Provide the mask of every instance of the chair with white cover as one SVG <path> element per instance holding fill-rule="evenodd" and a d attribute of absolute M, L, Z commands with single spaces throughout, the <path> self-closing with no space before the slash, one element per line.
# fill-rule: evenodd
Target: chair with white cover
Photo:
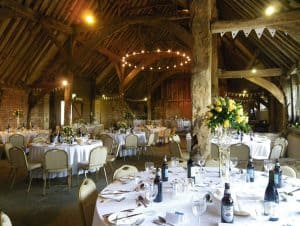
<path fill-rule="evenodd" d="M 95 184 L 92 179 L 86 178 L 85 178 L 80 186 L 78 196 L 78 202 L 83 226 L 91 226 L 92 224 L 96 202 L 98 196 L 98 192 Z"/>
<path fill-rule="evenodd" d="M 280 156 L 281 157 L 285 157 L 287 149 L 288 143 L 287 139 L 286 139 L 283 137 L 277 137 L 279 138 L 275 139 L 273 147 L 277 145 L 278 144 L 282 145 L 282 149 L 283 148 L 281 153 Z"/>
<path fill-rule="evenodd" d="M 276 159 L 279 159 L 283 150 L 283 146 L 282 145 L 278 143 L 279 144 L 274 145 L 272 149 L 270 154 L 269 159 L 274 159 L 272 160 Z"/>
<path fill-rule="evenodd" d="M 25 150 L 25 145 L 26 147 L 25 138 L 23 135 L 19 134 L 14 134 L 10 136 L 9 137 L 9 143 L 10 143 L 14 146 L 12 147 L 17 147 L 23 150 L 24 152 Z"/>
<path fill-rule="evenodd" d="M 86 172 L 90 171 L 91 170 L 96 170 L 96 179 L 99 172 L 100 168 L 103 168 L 106 181 L 106 184 L 108 184 L 107 176 L 105 166 L 107 155 L 107 147 L 103 146 L 98 146 L 100 147 L 96 147 L 91 150 L 89 156 L 89 161 L 87 162 L 80 162 L 78 163 L 77 182 L 79 179 L 79 172 L 80 170 L 84 170 L 85 178 L 86 176 Z"/>
<path fill-rule="evenodd" d="M 6 214 L 2 211 L 0 209 L 0 226 L 12 226 L 11 220 L 10 219 L 7 214 Z"/>
<path fill-rule="evenodd" d="M 210 155 L 212 159 L 217 160 L 219 159 L 219 148 L 217 144 L 211 143 L 211 155 Z"/>
<path fill-rule="evenodd" d="M 125 150 L 123 150 L 123 156 L 125 161 L 125 156 L 128 154 L 127 151 L 136 153 L 138 146 L 138 137 L 136 135 L 132 134 L 128 134 L 125 138 Z M 125 152 L 127 153 L 124 153 Z"/>
<path fill-rule="evenodd" d="M 288 166 L 281 166 L 282 174 L 283 175 L 293 178 L 296 178 L 297 176 L 296 172 L 292 167 Z"/>
<path fill-rule="evenodd" d="M 114 146 L 111 152 L 107 154 L 106 162 L 110 167 L 113 172 L 114 169 L 113 164 L 117 158 L 119 154 L 119 152 L 121 148 L 121 144 L 116 144 L 118 145 Z"/>
<path fill-rule="evenodd" d="M 173 135 L 172 140 L 175 142 L 180 144 L 181 141 L 179 136 L 180 135 L 177 134 Z"/>
<path fill-rule="evenodd" d="M 24 151 L 21 149 L 17 147 L 13 147 L 9 149 L 9 156 L 11 164 L 12 172 L 12 179 L 11 188 L 13 188 L 17 174 L 17 171 L 20 169 L 25 170 L 23 169 L 27 170 L 27 171 L 29 175 L 29 183 L 27 191 L 28 193 L 30 190 L 32 179 L 32 171 L 34 170 L 41 169 L 42 165 L 40 162 L 31 162 L 27 161 L 27 158 Z"/>
<path fill-rule="evenodd" d="M 107 148 L 107 152 L 110 153 L 111 153 L 114 145 L 114 141 L 112 137 L 110 135 L 106 134 L 102 133 L 104 134 L 100 134 L 99 138 L 102 142 L 104 147 L 105 146 Z"/>
<path fill-rule="evenodd" d="M 72 182 L 72 169 L 69 164 L 68 155 L 66 151 L 57 149 L 53 149 L 49 150 L 44 153 L 43 170 L 43 178 L 44 182 L 43 191 L 43 195 L 47 194 L 46 193 L 46 185 L 47 177 L 49 177 L 49 173 L 67 172 L 67 176 L 68 188 L 70 189 Z"/>
<path fill-rule="evenodd" d="M 176 157 L 181 159 L 185 161 L 189 159 L 189 154 L 187 153 L 183 153 L 181 150 L 179 143 L 172 141 L 169 144 L 169 149 L 171 157 Z"/>
<path fill-rule="evenodd" d="M 124 165 L 122 166 L 115 171 L 113 175 L 113 180 L 118 180 L 122 178 L 131 176 L 135 176 L 135 175 L 138 171 L 138 170 L 135 166 L 129 165 Z"/>
<path fill-rule="evenodd" d="M 234 144 L 230 146 L 230 157 L 237 157 L 239 162 L 240 163 L 244 163 L 241 165 L 245 165 L 248 161 L 250 156 L 250 150 L 249 146 L 241 143 L 237 144 Z"/>
<path fill-rule="evenodd" d="M 142 146 L 141 147 L 144 153 L 148 153 L 147 152 L 151 154 L 153 154 L 153 149 L 155 145 L 154 138 L 155 135 L 152 133 L 151 135 L 150 133 L 147 143 Z"/>

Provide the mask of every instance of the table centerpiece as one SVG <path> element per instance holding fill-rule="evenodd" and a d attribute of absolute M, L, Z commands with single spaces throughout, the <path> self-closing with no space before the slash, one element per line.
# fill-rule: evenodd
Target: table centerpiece
<path fill-rule="evenodd" d="M 244 113 L 242 104 L 235 102 L 234 100 L 227 97 L 216 97 L 213 102 L 213 104 L 209 105 L 205 117 L 206 124 L 211 130 L 215 135 L 218 141 L 219 151 L 219 171 L 221 179 L 225 182 L 229 181 L 230 173 L 229 169 L 230 167 L 230 138 L 228 133 L 230 129 L 234 129 L 243 132 L 248 132 L 250 128 L 248 124 L 248 116 Z"/>
<path fill-rule="evenodd" d="M 18 129 L 20 126 L 20 118 L 24 117 L 23 116 L 23 111 L 19 109 L 17 109 L 17 110 L 13 112 L 13 114 L 16 118 L 16 128 Z"/>

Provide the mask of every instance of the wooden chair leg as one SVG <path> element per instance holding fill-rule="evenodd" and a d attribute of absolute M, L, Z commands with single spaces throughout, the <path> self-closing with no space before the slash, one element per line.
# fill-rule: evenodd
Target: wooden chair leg
<path fill-rule="evenodd" d="M 72 184 L 72 169 L 68 170 L 67 182 L 68 184 L 68 190 L 70 191 Z"/>
<path fill-rule="evenodd" d="M 10 189 L 11 188 L 12 189 L 14 185 L 16 177 L 17 171 L 16 167 L 15 169 L 14 167 L 12 170 L 12 181 Z"/>
<path fill-rule="evenodd" d="M 106 171 L 105 166 L 103 166 L 104 173 L 106 181 L 107 186 L 108 184 L 107 174 Z"/>
<path fill-rule="evenodd" d="M 46 195 L 46 191 L 47 177 L 47 173 L 44 173 L 43 176 L 44 183 L 43 188 L 43 195 Z"/>
<path fill-rule="evenodd" d="M 29 183 L 27 191 L 29 193 L 31 187 L 32 179 L 32 172 L 31 171 L 27 172 L 29 173 Z"/>

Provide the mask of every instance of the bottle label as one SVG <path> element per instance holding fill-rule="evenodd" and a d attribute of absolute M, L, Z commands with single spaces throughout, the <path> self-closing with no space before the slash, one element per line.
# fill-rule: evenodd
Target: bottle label
<path fill-rule="evenodd" d="M 279 176 L 276 172 L 276 174 L 274 174 L 274 181 L 275 185 L 278 185 L 279 183 Z"/>
<path fill-rule="evenodd" d="M 234 213 L 233 215 L 234 211 L 233 213 L 234 209 L 233 211 L 233 205 L 229 206 L 222 205 L 221 214 L 222 212 L 222 218 L 225 223 L 232 223 L 233 221 Z"/>
<path fill-rule="evenodd" d="M 165 168 L 164 171 L 164 177 L 167 178 L 168 178 L 168 168 Z"/>

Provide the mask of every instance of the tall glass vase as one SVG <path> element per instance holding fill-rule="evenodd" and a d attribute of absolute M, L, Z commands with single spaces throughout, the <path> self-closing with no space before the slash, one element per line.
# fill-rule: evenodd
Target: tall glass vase
<path fill-rule="evenodd" d="M 216 128 L 216 134 L 218 139 L 219 153 L 219 172 L 222 183 L 229 182 L 230 178 L 230 138 L 228 132 L 228 128 L 226 128 L 219 126 L 221 127 Z"/>

